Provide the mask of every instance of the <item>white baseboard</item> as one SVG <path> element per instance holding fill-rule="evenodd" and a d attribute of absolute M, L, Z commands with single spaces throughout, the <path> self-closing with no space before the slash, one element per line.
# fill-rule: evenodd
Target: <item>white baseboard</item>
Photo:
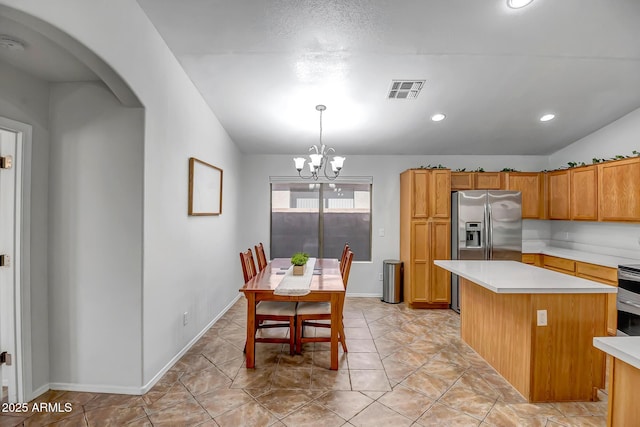
<path fill-rule="evenodd" d="M 30 401 L 38 397 L 46 392 L 51 389 L 51 385 L 47 383 L 32 391 L 30 396 L 25 396 L 26 400 Z"/>
<path fill-rule="evenodd" d="M 149 391 L 180 358 L 204 335 L 211 327 L 214 324 L 232 307 L 243 294 L 240 293 L 208 324 L 175 356 L 146 384 L 142 388 L 139 394 L 144 394 Z"/>
<path fill-rule="evenodd" d="M 80 392 L 103 393 L 123 394 L 130 395 L 141 395 L 141 388 L 129 386 L 118 386 L 98 384 L 61 383 L 50 383 L 49 388 L 53 390 L 72 391 Z"/>
<path fill-rule="evenodd" d="M 354 297 L 359 298 L 357 297 L 370 298 L 382 298 L 382 294 L 374 293 L 346 293 L 346 297 Z"/>

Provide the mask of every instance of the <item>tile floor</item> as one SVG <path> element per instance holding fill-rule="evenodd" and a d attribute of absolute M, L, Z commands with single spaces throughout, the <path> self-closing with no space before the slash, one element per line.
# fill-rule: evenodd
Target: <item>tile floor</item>
<path fill-rule="evenodd" d="M 345 305 L 345 329 L 349 353 L 340 353 L 340 370 L 329 371 L 329 343 L 306 344 L 302 355 L 288 356 L 288 346 L 256 343 L 256 369 L 248 370 L 243 367 L 243 348 L 245 337 L 245 299 L 239 300 L 145 396 L 49 391 L 36 401 L 72 403 L 72 412 L 0 415 L 0 426 L 229 426 L 490 426 L 606 426 L 606 402 L 529 404 L 502 378 L 459 338 L 459 316 L 450 310 L 411 310 L 402 305 L 385 304 L 374 298 L 347 298 Z"/>

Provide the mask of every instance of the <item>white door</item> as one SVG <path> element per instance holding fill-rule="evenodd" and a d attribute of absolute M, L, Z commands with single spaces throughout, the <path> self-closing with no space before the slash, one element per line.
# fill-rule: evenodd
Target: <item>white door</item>
<path fill-rule="evenodd" d="M 18 137 L 17 133 L 0 128 L 0 157 L 11 160 L 12 165 L 0 169 L 0 253 L 4 259 L 0 266 L 0 352 L 5 352 L 12 359 L 10 363 L 0 364 L 0 381 L 2 385 L 2 402 L 17 402 L 16 342 L 16 322 L 15 311 L 17 278 L 16 273 L 16 223 L 20 220 L 16 218 L 16 157 Z"/>

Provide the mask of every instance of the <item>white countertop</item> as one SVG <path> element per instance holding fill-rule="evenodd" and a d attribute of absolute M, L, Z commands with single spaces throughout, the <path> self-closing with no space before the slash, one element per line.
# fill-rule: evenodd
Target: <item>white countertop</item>
<path fill-rule="evenodd" d="M 555 293 L 559 294 L 576 293 L 617 293 L 617 288 L 588 280 L 521 263 L 516 261 L 492 261 L 450 260 L 435 260 L 434 264 L 486 288 L 496 293 L 541 294 Z"/>
<path fill-rule="evenodd" d="M 640 259 L 625 258 L 623 257 L 599 254 L 572 249 L 549 246 L 535 242 L 528 243 L 523 242 L 522 253 L 542 254 L 559 257 L 592 264 L 614 268 L 618 268 L 619 265 L 640 264 Z"/>
<path fill-rule="evenodd" d="M 593 345 L 597 348 L 609 354 L 638 369 L 640 369 L 640 337 L 631 336 L 633 337 L 597 337 L 593 338 Z"/>

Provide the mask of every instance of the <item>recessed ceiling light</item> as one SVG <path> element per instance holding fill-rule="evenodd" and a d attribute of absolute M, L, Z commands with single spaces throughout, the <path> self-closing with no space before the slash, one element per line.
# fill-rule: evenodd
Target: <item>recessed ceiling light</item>
<path fill-rule="evenodd" d="M 542 116 L 541 116 L 539 120 L 542 122 L 546 122 L 551 120 L 555 118 L 555 114 L 546 114 Z"/>
<path fill-rule="evenodd" d="M 531 3 L 534 0 L 507 0 L 507 5 L 511 8 L 517 9 L 520 8 L 524 7 Z"/>
<path fill-rule="evenodd" d="M 446 117 L 446 115 L 441 113 L 437 113 L 432 116 L 431 115 L 431 120 L 435 122 L 438 122 L 444 120 Z"/>

